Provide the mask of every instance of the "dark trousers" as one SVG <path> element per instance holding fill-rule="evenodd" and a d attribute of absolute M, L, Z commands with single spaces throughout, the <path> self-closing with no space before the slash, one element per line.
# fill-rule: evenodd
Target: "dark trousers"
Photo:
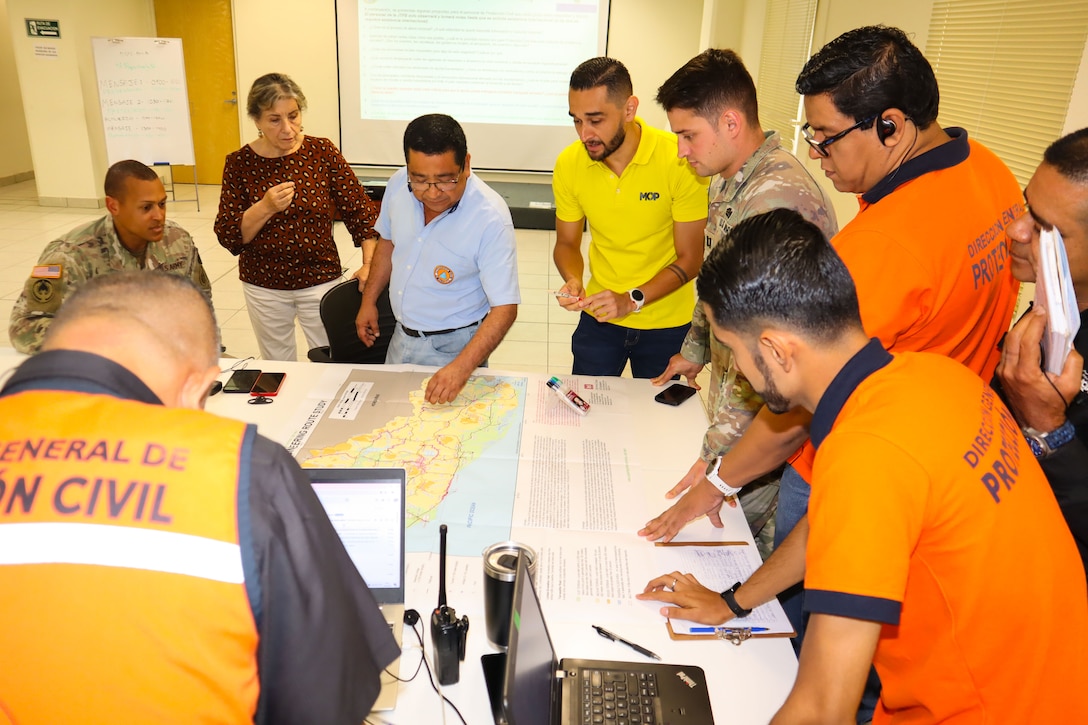
<path fill-rule="evenodd" d="M 574 358 L 572 373 L 576 375 L 599 376 L 620 376 L 629 360 L 634 378 L 652 378 L 664 372 L 672 355 L 678 353 L 691 323 L 677 327 L 648 330 L 633 329 L 595 320 L 591 315 L 582 312 L 576 329 L 572 336 L 572 350 Z"/>

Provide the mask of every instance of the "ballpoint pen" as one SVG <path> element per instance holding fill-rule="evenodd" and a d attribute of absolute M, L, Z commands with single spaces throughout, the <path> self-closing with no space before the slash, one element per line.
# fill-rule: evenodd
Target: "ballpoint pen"
<path fill-rule="evenodd" d="M 597 625 L 591 625 L 597 632 L 601 636 L 613 641 L 621 643 L 646 656 L 660 661 L 662 657 L 641 646 L 620 637 Z"/>

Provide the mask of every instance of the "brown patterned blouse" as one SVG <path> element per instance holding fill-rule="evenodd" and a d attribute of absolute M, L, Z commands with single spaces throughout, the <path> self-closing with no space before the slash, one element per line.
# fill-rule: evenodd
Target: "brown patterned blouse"
<path fill-rule="evenodd" d="M 243 282 L 271 289 L 294 290 L 310 287 L 337 279 L 341 274 L 341 265 L 332 231 L 334 212 L 338 212 L 357 244 L 374 235 L 373 227 L 379 206 L 370 199 L 338 149 L 327 139 L 307 136 L 297 151 L 283 157 L 267 158 L 256 154 L 248 144 L 226 158 L 219 210 L 213 227 L 220 244 L 239 258 L 240 277 Z M 286 181 L 295 181 L 295 196 L 287 209 L 272 216 L 248 245 L 242 243 L 241 222 L 244 212 L 262 199 L 269 188 Z"/>

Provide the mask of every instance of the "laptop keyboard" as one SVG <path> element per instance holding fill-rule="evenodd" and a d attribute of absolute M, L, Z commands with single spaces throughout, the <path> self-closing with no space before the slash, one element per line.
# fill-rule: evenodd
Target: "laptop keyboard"
<path fill-rule="evenodd" d="M 583 725 L 599 724 L 622 725 L 656 725 L 659 708 L 656 677 L 654 673 L 605 670 L 583 670 L 581 683 L 582 717 Z"/>

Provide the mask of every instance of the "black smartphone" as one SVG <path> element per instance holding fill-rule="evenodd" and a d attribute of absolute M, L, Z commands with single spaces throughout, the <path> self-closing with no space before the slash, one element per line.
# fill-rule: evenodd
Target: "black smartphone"
<path fill-rule="evenodd" d="M 249 393 L 254 396 L 276 396 L 285 378 L 285 373 L 277 372 L 262 372 L 257 379 Z"/>
<path fill-rule="evenodd" d="M 262 371 L 258 370 L 242 369 L 234 372 L 223 387 L 223 393 L 249 393 L 252 389 Z"/>
<path fill-rule="evenodd" d="M 673 406 L 678 406 L 696 393 L 696 389 L 680 383 L 674 383 L 656 395 L 655 400 L 660 403 Z"/>

